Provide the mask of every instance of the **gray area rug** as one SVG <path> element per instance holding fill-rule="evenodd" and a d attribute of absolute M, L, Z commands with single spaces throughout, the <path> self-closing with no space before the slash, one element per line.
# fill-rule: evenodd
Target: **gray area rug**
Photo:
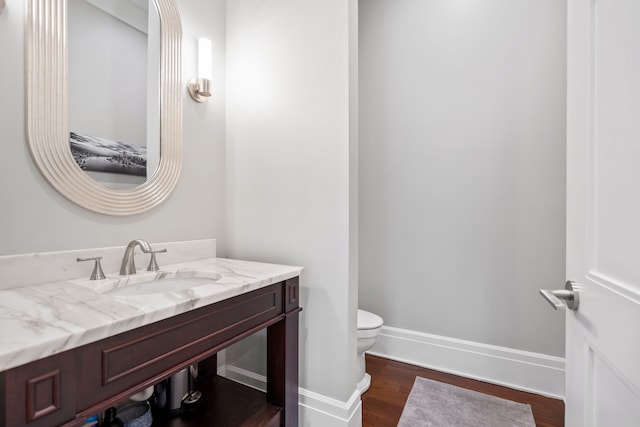
<path fill-rule="evenodd" d="M 421 426 L 454 427 L 536 427 L 530 405 L 523 404 L 423 378 L 417 376 L 402 413 L 398 427 L 416 427 Z"/>

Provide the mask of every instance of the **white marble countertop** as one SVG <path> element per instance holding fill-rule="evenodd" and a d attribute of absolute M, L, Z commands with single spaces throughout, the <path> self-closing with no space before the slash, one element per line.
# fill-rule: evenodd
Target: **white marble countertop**
<path fill-rule="evenodd" d="M 299 267 L 215 258 L 163 266 L 157 274 L 141 271 L 135 276 L 120 276 L 116 274 L 108 274 L 106 279 L 91 282 L 87 279 L 69 280 L 5 290 L 0 290 L 0 372 L 26 363 L 90 343 L 238 295 L 270 285 L 300 275 L 303 269 Z M 193 271 L 218 273 L 221 277 L 214 282 L 186 290 L 143 295 L 112 296 L 102 293 L 116 287 L 124 286 L 132 277 L 139 281 L 141 277 L 160 275 L 176 271 L 188 272 Z"/>

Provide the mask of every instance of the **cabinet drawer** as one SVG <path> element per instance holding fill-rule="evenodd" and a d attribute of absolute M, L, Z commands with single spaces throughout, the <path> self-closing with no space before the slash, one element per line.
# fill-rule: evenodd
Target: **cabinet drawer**
<path fill-rule="evenodd" d="M 155 380 L 189 360 L 203 354 L 232 339 L 238 334 L 283 316 L 282 287 L 274 285 L 251 293 L 192 311 L 186 314 L 165 320 L 82 347 L 78 351 L 78 371 L 86 374 L 78 378 L 77 410 L 84 410 L 123 391 L 150 380 Z"/>
<path fill-rule="evenodd" d="M 37 427 L 48 427 L 61 424 L 74 418 L 76 413 L 75 409 L 75 359 L 73 353 L 67 352 L 17 367 L 0 374 L 1 397 L 3 401 L 4 413 L 0 410 L 0 425 L 8 427 L 20 426 Z"/>

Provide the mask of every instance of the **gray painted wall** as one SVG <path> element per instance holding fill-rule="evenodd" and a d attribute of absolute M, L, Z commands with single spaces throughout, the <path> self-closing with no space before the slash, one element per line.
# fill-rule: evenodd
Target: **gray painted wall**
<path fill-rule="evenodd" d="M 214 95 L 206 104 L 192 102 L 185 90 L 184 111 L 184 159 L 182 176 L 174 192 L 164 204 L 149 212 L 131 217 L 118 218 L 91 213 L 71 203 L 51 188 L 33 165 L 25 142 L 24 119 L 24 2 L 10 1 L 0 18 L 0 56 L 3 65 L 0 69 L 0 139 L 2 146 L 0 162 L 0 255 L 46 251 L 123 245 L 133 238 L 144 238 L 150 241 L 169 241 L 208 238 L 219 238 L 219 254 L 224 255 L 224 194 L 225 152 L 224 148 L 225 104 L 224 72 L 225 0 L 178 0 L 178 5 L 183 21 L 183 79 L 185 83 L 196 71 L 196 38 L 203 36 L 211 38 L 214 44 Z"/>
<path fill-rule="evenodd" d="M 350 138 L 351 100 L 349 96 L 350 74 L 350 42 L 356 43 L 350 30 L 356 28 L 357 1 L 329 0 L 320 1 L 280 0 L 266 3 L 260 0 L 232 0 L 227 4 L 227 89 L 227 248 L 230 257 L 305 266 L 301 282 L 300 363 L 300 387 L 345 402 L 355 393 L 356 375 L 356 302 L 357 277 L 350 255 L 354 250 L 349 231 L 357 225 L 351 215 L 356 195 L 350 192 Z M 244 343 L 227 352 L 227 361 L 253 371 L 261 370 L 255 361 L 259 354 L 253 346 Z M 261 335 L 252 339 L 257 347 L 264 340 Z"/>
<path fill-rule="evenodd" d="M 496 0 L 470 1 L 430 0 L 368 0 L 360 2 L 360 307 L 381 315 L 388 326 L 552 355 L 564 355 L 564 315 L 550 309 L 538 294 L 538 288 L 559 288 L 564 283 L 565 239 L 565 59 L 566 3 L 561 0 Z"/>

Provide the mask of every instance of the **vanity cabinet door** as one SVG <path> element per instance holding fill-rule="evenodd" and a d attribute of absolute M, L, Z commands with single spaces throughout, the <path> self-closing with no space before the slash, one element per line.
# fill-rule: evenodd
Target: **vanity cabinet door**
<path fill-rule="evenodd" d="M 75 358 L 73 352 L 65 352 L 6 371 L 0 374 L 1 396 L 3 401 L 0 410 L 0 425 L 8 427 L 26 426 L 31 427 L 48 427 L 60 425 L 74 419 L 76 413 L 75 402 L 75 389 L 76 385 L 75 366 Z"/>

